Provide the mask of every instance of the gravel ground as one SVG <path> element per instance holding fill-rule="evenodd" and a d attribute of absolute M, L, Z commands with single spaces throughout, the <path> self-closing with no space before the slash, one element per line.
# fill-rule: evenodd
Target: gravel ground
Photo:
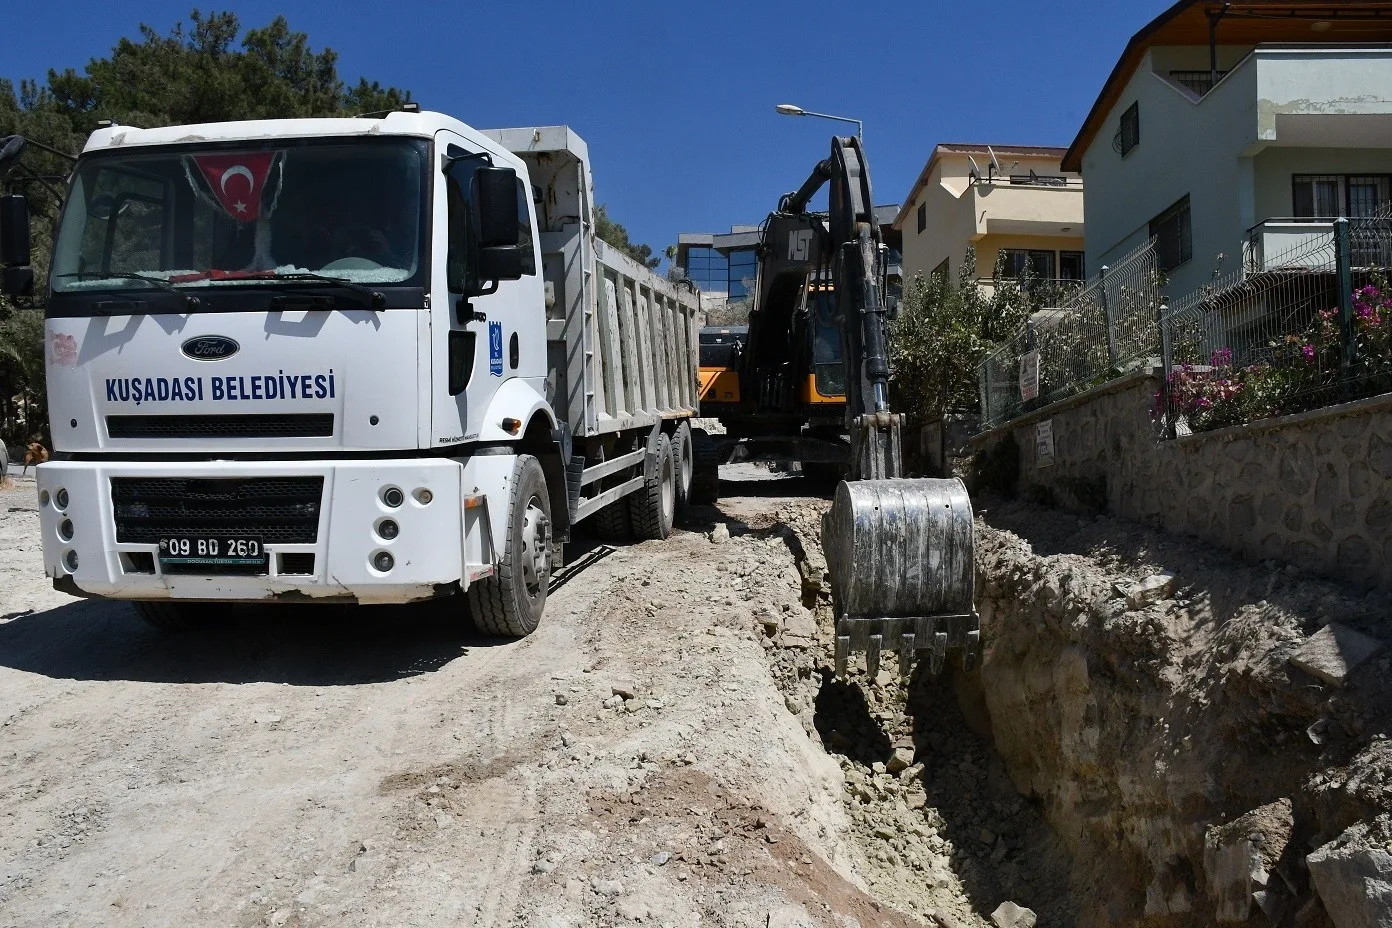
<path fill-rule="evenodd" d="M 612 549 L 591 544 L 553 593 L 542 628 L 524 641 L 477 638 L 457 602 L 418 608 L 256 607 L 189 635 L 166 636 L 145 627 L 124 604 L 74 600 L 53 591 L 42 575 L 32 479 L 0 496 L 0 716 L 0 923 L 6 926 L 99 925 L 519 925 L 826 926 L 919 924 L 869 893 L 855 863 L 871 858 L 850 818 L 841 763 L 826 753 L 769 674 L 774 643 L 759 630 L 770 603 L 801 624 L 800 579 L 793 552 L 749 527 L 806 488 L 801 480 L 725 481 L 722 508 L 695 509 L 671 539 Z M 768 589 L 755 595 L 734 580 L 743 564 L 760 564 Z"/>

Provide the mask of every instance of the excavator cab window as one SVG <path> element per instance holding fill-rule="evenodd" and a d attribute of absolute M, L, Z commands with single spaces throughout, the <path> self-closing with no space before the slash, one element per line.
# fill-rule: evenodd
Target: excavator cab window
<path fill-rule="evenodd" d="M 845 371 L 842 361 L 843 353 L 840 326 L 835 320 L 835 292 L 826 286 L 814 289 L 810 294 L 813 374 L 817 393 L 826 397 L 840 397 L 846 394 Z"/>

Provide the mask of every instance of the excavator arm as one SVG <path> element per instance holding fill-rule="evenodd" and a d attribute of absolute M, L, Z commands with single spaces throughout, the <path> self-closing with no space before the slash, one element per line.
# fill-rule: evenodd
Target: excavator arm
<path fill-rule="evenodd" d="M 837 623 L 836 670 L 843 676 L 850 651 L 866 651 L 869 675 L 876 676 L 883 647 L 897 648 L 901 674 L 907 676 L 919 651 L 931 651 L 931 670 L 940 671 L 949 650 L 959 651 L 964 668 L 973 666 L 980 652 L 979 623 L 973 604 L 973 514 L 964 485 L 957 479 L 905 479 L 902 458 L 903 416 L 890 410 L 887 336 L 880 234 L 875 218 L 868 166 L 859 138 L 833 138 L 830 157 L 818 163 L 802 187 L 780 200 L 779 213 L 800 214 L 823 185 L 829 185 L 826 242 L 842 337 L 847 397 L 846 415 L 852 450 L 849 478 L 837 487 L 832 506 L 823 519 L 823 543 L 831 573 Z"/>

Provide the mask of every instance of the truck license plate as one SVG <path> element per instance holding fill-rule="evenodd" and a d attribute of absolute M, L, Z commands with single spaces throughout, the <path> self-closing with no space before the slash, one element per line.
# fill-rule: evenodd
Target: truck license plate
<path fill-rule="evenodd" d="M 259 538 L 245 537 L 177 536 L 161 539 L 159 549 L 160 568 L 165 572 L 204 573 L 266 573 L 268 569 L 268 556 Z"/>

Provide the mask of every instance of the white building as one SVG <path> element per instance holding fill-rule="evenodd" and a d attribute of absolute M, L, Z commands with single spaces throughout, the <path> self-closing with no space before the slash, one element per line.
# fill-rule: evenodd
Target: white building
<path fill-rule="evenodd" d="M 1063 170 L 1081 172 L 1085 179 L 1085 253 L 1090 271 L 1113 261 L 1153 236 L 1172 298 L 1242 266 L 1244 253 L 1290 240 L 1291 227 L 1341 215 L 1363 216 L 1386 211 L 1392 203 L 1392 45 L 1392 2 L 1374 0 L 1315 5 L 1294 0 L 1218 4 L 1182 0 L 1134 35 L 1061 163 Z"/>

